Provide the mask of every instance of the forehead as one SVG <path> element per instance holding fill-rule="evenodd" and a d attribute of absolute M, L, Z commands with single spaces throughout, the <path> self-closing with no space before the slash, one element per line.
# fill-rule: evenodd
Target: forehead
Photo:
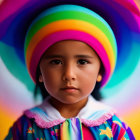
<path fill-rule="evenodd" d="M 49 47 L 45 53 L 44 52 L 45 57 L 47 55 L 55 54 L 68 55 L 84 54 L 91 55 L 97 55 L 95 52 L 90 46 L 83 42 L 74 40 L 64 40 L 66 41 L 61 41 L 56 43 Z"/>

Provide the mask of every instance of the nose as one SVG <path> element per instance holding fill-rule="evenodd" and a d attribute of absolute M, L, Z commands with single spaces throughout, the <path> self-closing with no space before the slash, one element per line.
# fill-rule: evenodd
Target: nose
<path fill-rule="evenodd" d="M 76 75 L 75 70 L 76 69 L 74 65 L 72 64 L 67 64 L 64 66 L 62 79 L 65 81 L 71 81 L 76 79 Z"/>

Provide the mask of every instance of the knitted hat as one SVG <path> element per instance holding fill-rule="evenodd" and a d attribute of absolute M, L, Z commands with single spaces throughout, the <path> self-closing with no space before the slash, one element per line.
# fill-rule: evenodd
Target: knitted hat
<path fill-rule="evenodd" d="M 128 1 L 126 0 L 120 1 L 100 0 L 96 1 L 90 0 L 83 1 L 67 0 L 54 0 L 50 1 L 46 0 L 39 1 L 39 0 L 32 1 L 28 0 L 26 1 L 22 1 L 15 4 L 10 2 L 11 8 L 6 2 L 1 4 L 0 11 L 0 55 L 3 61 L 8 68 L 10 72 L 16 76 L 20 80 L 29 88 L 31 82 L 26 71 L 26 64 L 31 77 L 35 82 L 36 70 L 37 66 L 40 58 L 45 51 L 49 47 L 56 42 L 70 39 L 83 41 L 93 48 L 97 53 L 101 60 L 105 69 L 105 74 L 103 78 L 102 85 L 103 86 L 110 80 L 108 85 L 113 86 L 119 83 L 125 79 L 131 74 L 138 63 L 139 59 L 139 55 L 138 51 L 140 43 L 139 39 L 140 37 L 140 12 L 137 6 L 133 0 Z M 13 67 L 14 64 L 16 64 L 17 68 Z M 44 43 L 48 45 L 44 47 Z M 112 76 L 111 80 L 110 78 L 111 74 Z M 130 63 L 132 64 L 130 68 Z M 5 9 L 9 9 L 8 11 Z"/>
<path fill-rule="evenodd" d="M 110 27 L 104 19 L 94 12 L 86 8 L 80 6 L 72 5 L 59 5 L 61 6 L 56 6 L 45 11 L 39 16 L 35 19 L 29 28 L 28 32 L 26 36 L 25 49 L 25 55 L 27 67 L 31 76 L 35 83 L 36 81 L 36 72 L 39 61 L 41 57 L 47 49 L 49 47 L 55 43 L 59 41 L 72 39 L 70 40 L 78 40 L 86 43 L 93 48 L 100 58 L 103 64 L 105 71 L 105 75 L 104 73 L 103 78 L 102 85 L 103 85 L 107 82 L 114 70 L 116 62 L 117 54 L 117 49 L 115 37 Z"/>

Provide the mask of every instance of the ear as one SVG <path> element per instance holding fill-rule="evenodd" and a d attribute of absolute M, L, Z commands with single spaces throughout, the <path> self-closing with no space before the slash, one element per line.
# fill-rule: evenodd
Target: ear
<path fill-rule="evenodd" d="M 43 82 L 43 79 L 41 73 L 39 77 L 39 82 Z"/>
<path fill-rule="evenodd" d="M 102 78 L 102 75 L 100 73 L 97 77 L 97 81 L 96 79 L 97 82 L 101 82 Z"/>

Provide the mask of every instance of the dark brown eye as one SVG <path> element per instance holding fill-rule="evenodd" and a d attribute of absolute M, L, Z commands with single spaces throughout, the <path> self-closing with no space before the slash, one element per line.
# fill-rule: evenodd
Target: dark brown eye
<path fill-rule="evenodd" d="M 51 60 L 50 63 L 56 65 L 62 64 L 61 60 L 56 60 L 58 59 L 54 60 Z"/>
<path fill-rule="evenodd" d="M 88 61 L 83 59 L 79 59 L 81 60 L 78 60 L 78 64 L 83 65 L 88 64 Z"/>

